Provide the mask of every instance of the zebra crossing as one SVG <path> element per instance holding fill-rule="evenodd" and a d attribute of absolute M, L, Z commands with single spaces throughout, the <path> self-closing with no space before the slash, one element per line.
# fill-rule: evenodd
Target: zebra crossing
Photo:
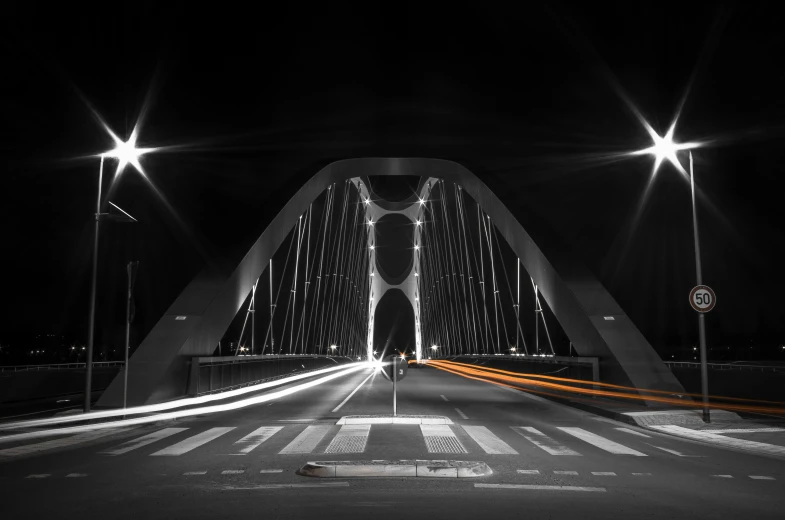
<path fill-rule="evenodd" d="M 252 455 L 264 451 L 266 455 L 292 456 L 325 453 L 358 454 L 379 452 L 374 446 L 374 430 L 386 426 L 367 424 L 311 424 L 304 427 L 300 424 L 274 425 L 255 425 L 250 432 L 245 427 L 223 426 L 201 430 L 191 427 L 166 427 L 97 451 L 101 456 L 118 457 L 130 454 L 141 454 L 152 457 L 178 457 L 197 452 L 215 444 L 220 455 Z M 579 457 L 585 455 L 606 455 L 640 457 L 667 456 L 693 457 L 701 456 L 654 445 L 650 437 L 623 435 L 624 439 L 614 440 L 580 427 L 553 426 L 537 427 L 521 425 L 488 427 L 479 425 L 422 424 L 407 426 L 389 426 L 407 437 L 406 446 L 411 448 L 413 457 L 422 454 L 454 454 L 523 455 L 536 453 L 562 457 Z M 92 440 L 92 436 L 82 434 L 79 436 L 0 450 L 0 457 L 43 452 L 51 448 Z M 420 443 L 410 441 L 417 434 L 422 438 Z"/>

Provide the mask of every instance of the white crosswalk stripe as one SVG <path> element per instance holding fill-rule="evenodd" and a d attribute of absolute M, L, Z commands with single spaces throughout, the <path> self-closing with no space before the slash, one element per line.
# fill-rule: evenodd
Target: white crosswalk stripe
<path fill-rule="evenodd" d="M 312 452 L 332 427 L 329 425 L 310 425 L 285 447 L 278 454 L 308 454 Z"/>
<path fill-rule="evenodd" d="M 464 425 L 463 428 L 470 437 L 488 454 L 509 454 L 516 455 L 519 453 L 484 426 L 472 426 Z"/>
<path fill-rule="evenodd" d="M 187 430 L 189 428 L 165 428 L 163 429 L 135 439 L 133 439 L 108 450 L 98 453 L 114 456 L 120 455 L 153 443 L 157 441 Z"/>
<path fill-rule="evenodd" d="M 246 455 L 277 433 L 283 429 L 283 426 L 263 426 L 252 432 L 234 443 L 234 447 L 240 447 L 239 454 Z"/>
<path fill-rule="evenodd" d="M 73 446 L 95 440 L 108 435 L 113 434 L 127 430 L 127 429 L 112 429 L 92 431 L 87 432 L 42 442 L 17 446 L 0 450 L 0 457 L 12 457 L 26 455 L 66 447 Z"/>
<path fill-rule="evenodd" d="M 558 429 L 581 440 L 610 453 L 623 455 L 644 456 L 648 455 L 610 440 L 577 427 L 558 427 Z"/>
<path fill-rule="evenodd" d="M 327 447 L 324 453 L 364 453 L 370 430 L 371 424 L 358 424 L 356 425 L 343 425 L 339 431 Z"/>
<path fill-rule="evenodd" d="M 207 443 L 221 436 L 236 428 L 234 427 L 216 427 L 186 439 L 173 445 L 151 454 L 151 456 L 179 456 Z"/>
<path fill-rule="evenodd" d="M 511 428 L 532 443 L 543 450 L 552 455 L 557 455 L 580 456 L 581 454 L 567 447 L 533 427 L 513 427 Z"/>

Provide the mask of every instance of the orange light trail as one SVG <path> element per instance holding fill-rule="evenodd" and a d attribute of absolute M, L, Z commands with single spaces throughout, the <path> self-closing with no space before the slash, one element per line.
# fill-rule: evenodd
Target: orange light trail
<path fill-rule="evenodd" d="M 491 368 L 479 367 L 443 360 L 430 360 L 426 363 L 441 370 L 472 379 L 502 385 L 521 390 L 519 386 L 512 386 L 508 383 L 515 385 L 530 385 L 536 387 L 585 395 L 627 399 L 641 401 L 649 401 L 686 407 L 701 408 L 703 403 L 658 395 L 641 395 L 637 392 L 659 393 L 669 394 L 668 392 L 651 390 L 640 390 L 630 387 L 548 376 L 539 376 L 532 374 L 522 374 Z M 753 401 L 780 405 L 777 407 L 735 404 L 713 403 L 708 406 L 712 408 L 748 412 L 785 415 L 785 403 L 766 401 Z M 626 393 L 621 391 L 603 390 L 592 388 L 582 388 L 563 384 L 531 379 L 531 376 L 566 382 L 573 382 L 608 388 L 615 388 L 634 393 Z M 564 398 L 564 396 L 538 390 L 526 389 L 538 394 Z M 714 400 L 751 401 L 720 396 L 709 396 Z M 679 394 L 693 396 L 696 394 Z"/>

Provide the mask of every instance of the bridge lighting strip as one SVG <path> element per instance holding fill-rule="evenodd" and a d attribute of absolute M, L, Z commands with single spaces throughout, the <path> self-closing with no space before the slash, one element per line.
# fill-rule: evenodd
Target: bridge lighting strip
<path fill-rule="evenodd" d="M 0 425 L 0 430 L 6 430 L 80 422 L 86 420 L 153 413 L 212 402 L 291 383 L 299 380 L 333 372 L 340 371 L 339 373 L 286 390 L 224 405 L 198 408 L 179 412 L 171 418 L 234 409 L 285 396 L 293 392 L 285 393 L 290 390 L 299 391 L 365 368 L 369 368 L 371 363 L 361 362 L 348 368 L 344 365 L 339 365 L 316 371 L 301 374 L 221 393 L 189 398 L 163 403 L 120 409 L 91 412 L 86 414 L 22 421 Z M 160 414 L 147 418 L 141 422 L 128 423 L 127 420 L 107 424 L 116 425 L 120 422 L 124 424 L 139 424 L 169 418 L 169 414 Z M 74 431 L 85 431 L 102 427 L 104 424 L 93 424 L 81 428 L 88 428 Z M 0 443 L 10 437 L 0 437 Z M 66 430 L 61 429 L 57 432 Z"/>

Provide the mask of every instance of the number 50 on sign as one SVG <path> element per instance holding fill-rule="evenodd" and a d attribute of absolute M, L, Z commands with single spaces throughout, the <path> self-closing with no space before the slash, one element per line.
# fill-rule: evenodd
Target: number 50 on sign
<path fill-rule="evenodd" d="M 703 285 L 699 285 L 692 289 L 689 296 L 690 304 L 694 310 L 700 313 L 706 313 L 712 310 L 716 303 L 716 296 L 714 292 L 710 287 Z"/>

